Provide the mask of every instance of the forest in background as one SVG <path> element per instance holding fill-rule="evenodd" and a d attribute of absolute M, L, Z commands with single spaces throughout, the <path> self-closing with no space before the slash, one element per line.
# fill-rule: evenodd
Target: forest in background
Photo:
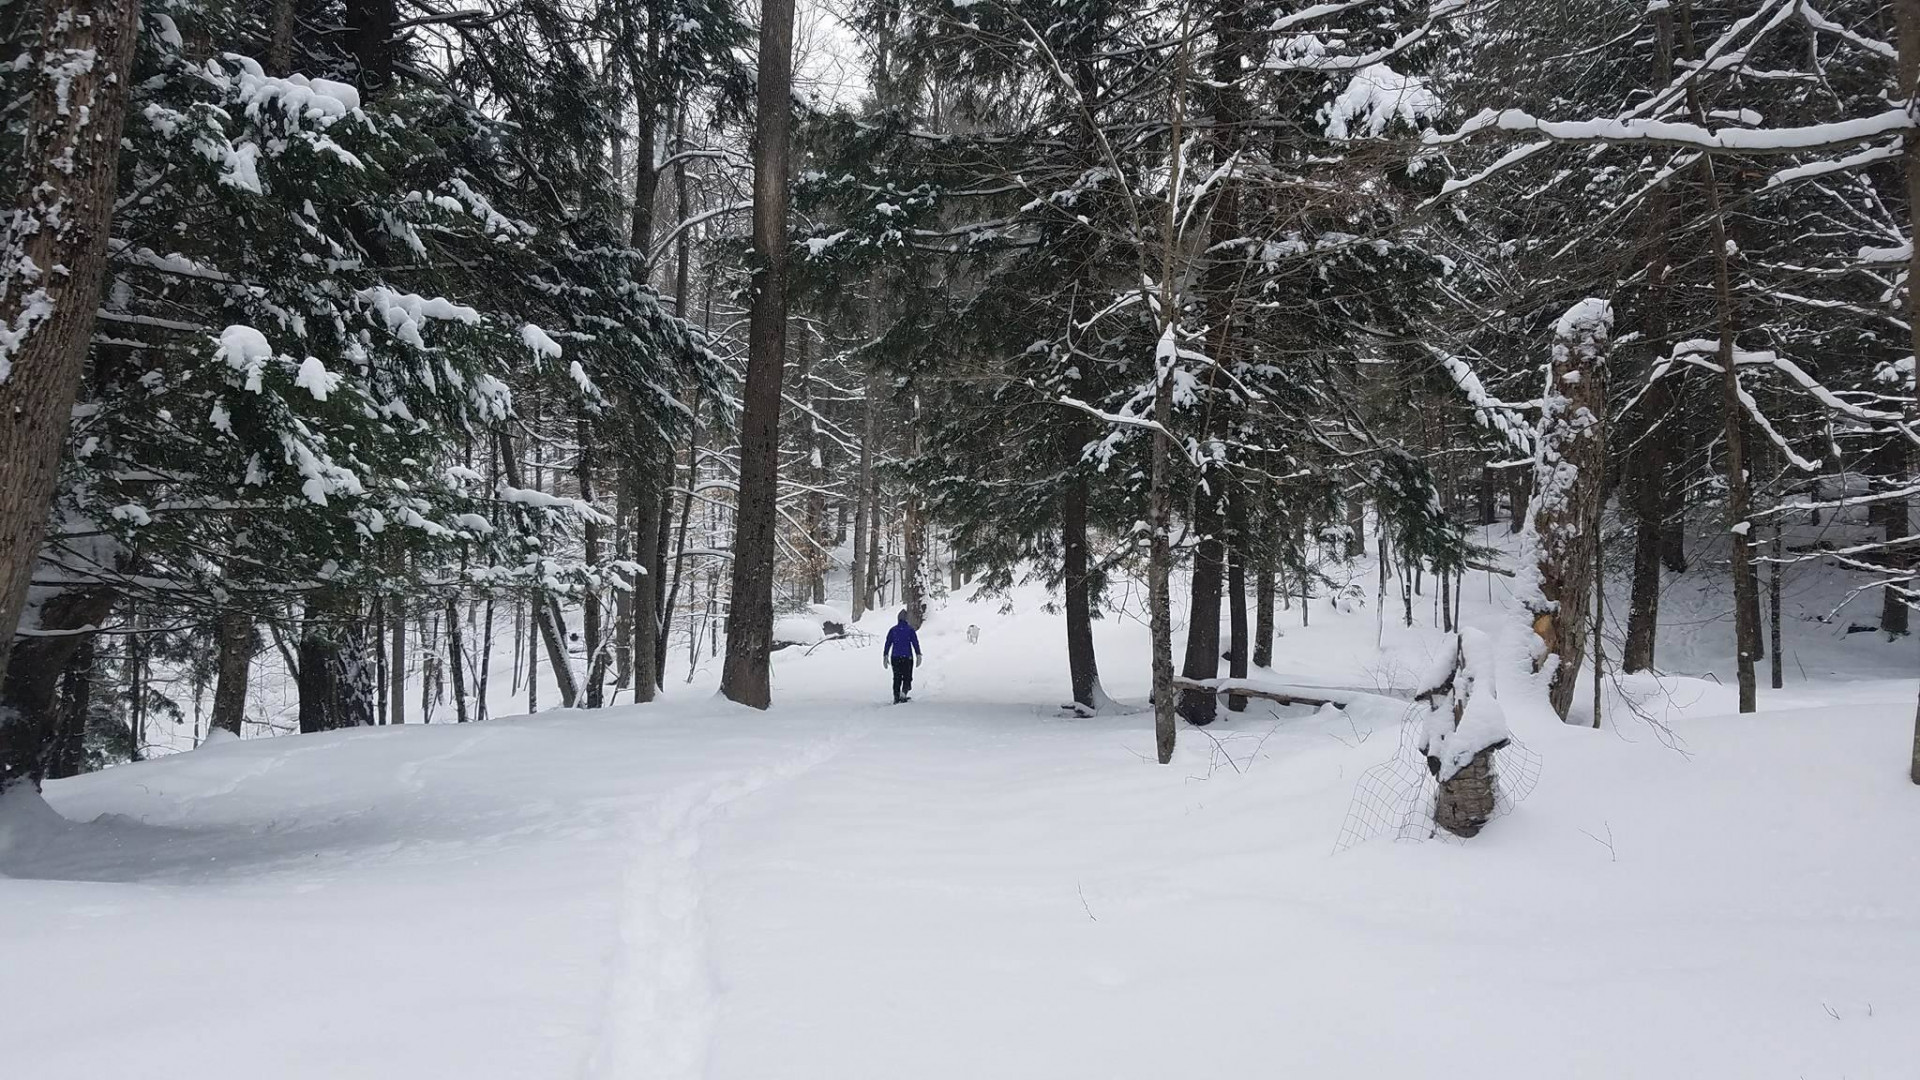
<path fill-rule="evenodd" d="M 1916 0 L 1166 2 L 867 0 L 795 13 L 791 0 L 532 0 L 449 6 L 418 0 L 16 0 L 0 12 L 0 164 L 10 211 L 0 243 L 0 623 L 16 626 L 0 692 L 0 786 L 138 759 L 158 723 L 268 734 L 252 675 L 271 663 L 296 678 L 298 731 L 482 716 L 473 692 L 500 663 L 547 669 L 570 709 L 654 698 L 669 648 L 723 653 L 727 696 L 764 707 L 778 612 L 902 605 L 917 622 L 931 597 L 975 577 L 1002 589 L 1030 575 L 1059 586 L 1068 636 L 1062 687 L 1085 710 L 1102 707 L 1095 627 L 1117 581 L 1146 589 L 1161 762 L 1184 723 L 1211 722 L 1222 683 L 1274 663 L 1277 598 L 1325 595 L 1334 562 L 1376 556 L 1379 616 L 1414 619 L 1413 594 L 1434 590 L 1442 623 L 1493 522 L 1523 535 L 1520 581 L 1553 708 L 1568 716 L 1578 670 L 1658 670 L 1662 578 L 1703 565 L 1727 580 L 1743 712 L 1780 676 L 1779 573 L 1815 561 L 1852 575 L 1854 594 L 1831 618 L 1904 636 L 1916 601 L 1920 419 L 1915 387 L 1913 99 L 1920 58 Z M 1455 700 L 1428 753 L 1469 786 L 1504 733 L 1472 700 L 1483 662 L 1465 634 L 1455 666 L 1417 689 Z M 1631 582 L 1625 613 L 1599 610 L 1607 580 Z"/>

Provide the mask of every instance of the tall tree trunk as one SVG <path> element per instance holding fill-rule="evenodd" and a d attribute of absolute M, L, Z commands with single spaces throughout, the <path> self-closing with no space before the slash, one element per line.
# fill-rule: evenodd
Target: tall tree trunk
<path fill-rule="evenodd" d="M 1733 582 L 1739 712 L 1748 713 L 1757 709 L 1756 661 L 1761 647 L 1756 579 L 1753 571 L 1749 513 L 1750 487 L 1745 448 L 1746 414 L 1740 399 L 1741 388 L 1734 354 L 1736 333 L 1728 240 L 1717 172 L 1712 155 L 1701 155 L 1699 165 L 1705 196 L 1715 274 L 1716 317 L 1718 329 L 1718 362 L 1721 368 L 1723 437 L 1725 445 L 1727 490 L 1726 519 Z M 1683 6 L 1679 26 L 1688 59 L 1695 59 L 1691 4 Z M 1695 82 L 1687 86 L 1687 104 L 1696 122 L 1705 125 L 1709 121 Z"/>
<path fill-rule="evenodd" d="M 673 551 L 673 568 L 666 598 L 658 614 L 659 629 L 655 648 L 656 666 L 655 675 L 659 684 L 663 689 L 665 664 L 673 616 L 676 609 L 685 566 L 686 542 L 693 502 L 693 492 L 698 485 L 699 471 L 699 398 L 696 392 L 689 428 L 687 484 L 683 494 Z M 664 463 L 664 482 L 660 489 L 665 497 L 669 496 L 677 474 L 670 452 Z"/>
<path fill-rule="evenodd" d="M 602 707 L 605 672 L 609 658 L 602 633 L 602 595 L 598 584 L 589 584 L 584 593 L 582 627 L 586 681 L 583 706 L 590 709 Z M 579 496 L 584 503 L 592 504 L 595 498 L 595 479 L 596 457 L 593 448 L 595 436 L 592 423 L 584 414 L 577 421 L 576 474 Z M 587 517 L 583 524 L 583 559 L 590 574 L 597 574 L 600 568 L 600 524 L 594 517 Z"/>
<path fill-rule="evenodd" d="M 1175 747 L 1175 697 L 1171 648 L 1171 501 L 1167 459 L 1171 449 L 1167 433 L 1171 419 L 1169 378 L 1162 376 L 1157 385 L 1154 405 L 1156 422 L 1150 484 L 1149 537 L 1149 615 L 1151 646 L 1151 667 L 1157 760 L 1162 765 L 1170 763 Z M 1171 337 L 1170 327 L 1164 333 Z"/>
<path fill-rule="evenodd" d="M 1258 544 L 1257 562 L 1258 566 L 1255 577 L 1255 625 L 1252 658 L 1252 665 L 1266 670 L 1272 666 L 1275 630 L 1274 607 L 1277 589 L 1273 555 L 1270 544 L 1263 541 Z"/>
<path fill-rule="evenodd" d="M 35 46 L 19 86 L 24 151 L 10 163 L 9 190 L 22 198 L 10 222 L 0 226 L 0 635 L 10 636 L 22 620 L 28 587 L 44 537 L 60 459 L 100 300 L 132 58 L 139 29 L 138 0 L 42 0 Z M 39 769 L 40 736 L 24 743 L 0 724 L 0 790 Z M 0 650 L 0 687 L 7 681 L 10 650 Z"/>
<path fill-rule="evenodd" d="M 251 656 L 253 651 L 254 623 L 250 614 L 237 608 L 230 608 L 222 612 L 217 622 L 218 670 L 210 726 L 224 729 L 236 736 L 241 735 L 247 696 Z"/>
<path fill-rule="evenodd" d="M 740 438 L 741 469 L 726 652 L 720 690 L 728 699 L 758 709 L 770 705 L 769 663 L 772 631 L 772 586 L 775 552 L 778 432 L 787 317 L 786 292 L 789 122 L 791 113 L 791 71 L 794 0 L 762 0 L 759 41 L 754 163 L 753 247 L 756 258 L 749 325 L 749 354 Z"/>
<path fill-rule="evenodd" d="M 348 44 L 359 68 L 357 84 L 370 96 L 392 85 L 397 54 L 397 39 L 398 9 L 397 0 L 346 0 L 345 9 Z"/>
<path fill-rule="evenodd" d="M 1088 479 L 1077 469 L 1065 482 L 1062 500 L 1062 550 L 1068 661 L 1073 701 L 1090 709 L 1096 707 L 1095 692 L 1099 683 L 1092 631 L 1091 588 L 1087 537 L 1088 521 Z M 1072 439 L 1084 434 L 1083 428 L 1077 425 Z"/>
<path fill-rule="evenodd" d="M 1200 490 L 1196 493 L 1195 530 L 1199 537 L 1193 563 L 1187 640 L 1181 674 L 1185 679 L 1208 680 L 1217 678 L 1220 659 L 1220 604 L 1224 567 L 1224 551 L 1218 493 L 1226 478 L 1217 473 L 1202 478 Z M 1179 715 L 1190 723 L 1200 727 L 1216 719 L 1217 694 L 1211 689 L 1190 689 L 1180 693 Z"/>
<path fill-rule="evenodd" d="M 1904 138 L 1903 160 L 1908 200 L 1910 254 L 1907 281 L 1907 318 L 1910 328 L 1910 350 L 1920 358 L 1920 136 Z M 1920 92 L 1920 0 L 1893 0 L 1898 36 L 1898 83 L 1901 94 L 1911 111 Z M 1916 361 L 1914 395 L 1908 404 L 1905 420 L 1908 430 L 1920 430 L 1920 361 Z M 1917 705 L 1910 771 L 1911 782 L 1920 785 L 1920 704 Z M 1908 458 L 1911 470 L 1916 458 L 1910 453 Z M 1910 475 L 1920 474 L 1920 470 L 1913 470 Z"/>
<path fill-rule="evenodd" d="M 12 675 L 0 690 L 0 713 L 11 713 L 0 726 L 0 787 L 22 779 L 37 784 L 46 774 L 55 749 L 53 742 L 61 723 L 56 702 L 62 673 L 79 650 L 89 645 L 94 634 L 70 632 L 102 624 L 111 613 L 118 594 L 104 586 L 58 592 L 40 605 L 37 629 L 48 633 L 13 636 L 9 650 Z"/>
<path fill-rule="evenodd" d="M 1355 560 L 1364 556 L 1366 535 L 1365 528 L 1365 501 L 1357 494 L 1347 501 L 1346 507 L 1348 534 L 1346 545 L 1346 556 L 1348 560 Z"/>
<path fill-rule="evenodd" d="M 267 74 L 277 77 L 284 77 L 293 73 L 293 38 L 295 17 L 293 0 L 273 0 L 270 19 L 269 41 L 266 62 Z"/>
<path fill-rule="evenodd" d="M 637 704 L 653 701 L 660 686 L 661 634 L 660 612 L 655 608 L 657 574 L 650 573 L 634 580 L 631 594 L 634 668 L 633 699 Z M 635 478 L 636 485 L 633 514 L 634 549 L 636 554 L 657 549 L 661 503 L 670 501 L 668 494 L 674 470 L 672 459 L 662 448 L 640 467 Z"/>
<path fill-rule="evenodd" d="M 57 727 L 48 758 L 46 773 L 47 779 L 63 779 L 77 775 L 84 769 L 86 761 L 86 736 L 92 710 L 92 693 L 96 670 L 96 635 L 83 635 L 61 674 Z"/>
<path fill-rule="evenodd" d="M 578 701 L 579 687 L 566 647 L 565 621 L 557 600 L 544 590 L 536 589 L 533 598 L 533 622 L 538 631 L 537 638 L 544 644 L 553 668 L 563 708 L 573 709 Z M 507 432 L 501 429 L 497 435 L 499 442 L 499 455 L 508 485 L 516 488 L 523 487 L 520 467 Z M 537 653 L 531 641 L 529 647 L 529 712 L 537 712 Z"/>
<path fill-rule="evenodd" d="M 871 472 L 867 497 L 869 534 L 867 544 L 866 606 L 870 610 L 876 609 L 885 599 L 881 594 L 881 516 L 879 511 L 880 495 L 880 478 L 877 470 Z"/>
<path fill-rule="evenodd" d="M 1910 570 L 1912 561 L 1897 543 L 1906 538 L 1910 531 L 1911 508 L 1907 499 L 1897 497 L 1875 507 L 1889 549 L 1885 560 L 1890 574 L 1897 575 Z M 1882 590 L 1881 630 L 1889 634 L 1904 635 L 1910 632 L 1910 609 L 1906 599 L 1906 594 L 1916 586 L 1914 581 L 1888 583 Z M 1903 462 L 1909 456 L 1906 447 L 1896 446 L 1897 458 Z"/>
<path fill-rule="evenodd" d="M 1553 662 L 1548 689 L 1553 709 L 1564 721 L 1568 714 L 1587 645 L 1597 538 L 1592 527 L 1603 492 L 1605 466 L 1599 419 L 1605 410 L 1606 351 L 1612 323 L 1611 307 L 1599 300 L 1583 300 L 1563 315 L 1556 330 L 1535 451 L 1535 496 L 1530 513 L 1527 541 L 1534 559 L 1537 578 L 1535 593 L 1521 597 L 1534 631 L 1543 641 L 1542 662 Z"/>
<path fill-rule="evenodd" d="M 567 635 L 565 620 L 558 598 L 544 591 L 539 591 L 536 617 L 540 630 L 540 638 L 544 642 L 549 662 L 553 669 L 562 708 L 571 709 L 579 705 L 580 693 L 577 675 L 572 667 L 566 643 Z"/>
<path fill-rule="evenodd" d="M 373 724 L 371 666 L 364 654 L 358 615 L 351 597 L 335 588 L 325 587 L 309 595 L 298 650 L 298 730 L 309 733 Z"/>
<path fill-rule="evenodd" d="M 873 399 L 875 391 L 873 380 L 870 375 L 865 388 L 862 406 L 862 433 L 857 482 L 854 489 L 853 548 L 850 570 L 850 617 L 857 622 L 868 608 L 869 579 L 866 564 L 868 550 L 869 500 L 866 494 L 871 487 L 873 475 L 874 414 Z"/>
<path fill-rule="evenodd" d="M 469 721 L 465 676 L 467 664 L 460 620 L 456 600 L 449 599 L 445 611 L 448 633 L 448 666 L 456 708 L 456 721 L 463 724 Z"/>
<path fill-rule="evenodd" d="M 614 679 L 616 691 L 632 687 L 634 652 L 638 632 L 633 619 L 635 592 L 643 583 L 640 579 L 619 570 L 625 586 L 613 590 L 615 615 L 611 637 L 613 645 Z M 614 560 L 616 564 L 636 563 L 634 547 L 636 537 L 634 461 L 623 459 L 618 468 L 615 514 Z"/>
<path fill-rule="evenodd" d="M 1770 684 L 1773 689 L 1782 689 L 1784 684 L 1783 673 L 1781 609 L 1782 593 L 1783 552 L 1782 529 L 1776 524 L 1772 538 L 1772 559 L 1769 572 L 1769 603 L 1771 648 L 1769 657 L 1770 669 Z"/>
<path fill-rule="evenodd" d="M 1249 657 L 1248 616 L 1246 601 L 1246 550 L 1247 536 L 1245 519 L 1244 492 L 1230 488 L 1226 494 L 1228 523 L 1227 532 L 1227 590 L 1229 601 L 1230 636 L 1228 653 L 1230 678 L 1241 679 L 1247 678 Z M 1241 695 L 1228 695 L 1228 711 L 1239 712 L 1245 711 L 1248 699 Z"/>
<path fill-rule="evenodd" d="M 390 681 L 389 724 L 405 724 L 405 699 L 407 664 L 406 633 L 406 611 L 404 601 L 396 594 L 388 605 L 387 614 L 391 639 L 389 661 Z"/>
<path fill-rule="evenodd" d="M 1761 648 L 1758 599 L 1752 556 L 1749 477 L 1745 449 L 1746 419 L 1734 353 L 1735 341 L 1732 286 L 1726 232 L 1714 162 L 1710 155 L 1701 158 L 1714 253 L 1719 331 L 1718 362 L 1722 368 L 1722 401 L 1727 484 L 1726 515 L 1733 583 L 1739 711 L 1746 714 L 1757 710 L 1756 662 Z"/>
<path fill-rule="evenodd" d="M 1626 634 L 1620 668 L 1627 673 L 1651 669 L 1654 663 L 1661 584 L 1661 557 L 1669 498 L 1667 487 L 1674 474 L 1668 458 L 1676 424 L 1670 372 L 1648 387 L 1641 401 L 1645 423 L 1626 468 L 1626 503 L 1635 520 L 1635 547 Z M 1645 337 L 1663 347 L 1669 336 L 1667 276 L 1670 262 L 1667 241 L 1672 193 L 1661 185 L 1648 194 L 1645 235 L 1650 252 L 1646 264 Z M 1656 24 L 1654 68 L 1650 85 L 1664 88 L 1672 79 L 1672 12 L 1662 7 L 1650 13 Z M 1664 435 L 1656 434 L 1663 423 L 1668 428 Z"/>
<path fill-rule="evenodd" d="M 827 549 L 825 488 L 828 478 L 823 455 L 825 440 L 821 437 L 812 390 L 812 371 L 816 353 L 809 335 L 802 333 L 797 351 L 797 394 L 801 408 L 800 442 L 805 461 L 802 471 L 807 487 L 803 520 L 806 590 L 811 604 L 825 604 L 825 580 L 829 562 Z"/>

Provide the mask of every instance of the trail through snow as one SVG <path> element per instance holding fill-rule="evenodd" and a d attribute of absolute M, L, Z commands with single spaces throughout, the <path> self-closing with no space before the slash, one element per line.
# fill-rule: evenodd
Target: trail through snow
<path fill-rule="evenodd" d="M 1713 678 L 1641 675 L 1606 687 L 1610 718 L 1603 730 L 1510 718 L 1546 766 L 1532 797 L 1469 844 L 1376 841 L 1330 854 L 1361 773 L 1394 754 L 1405 710 L 1253 707 L 1182 739 L 1172 767 L 1153 766 L 1144 625 L 1123 609 L 1096 625 L 1103 686 L 1125 705 L 1092 718 L 1065 717 L 1062 624 L 1038 589 L 934 611 L 911 704 L 890 706 L 877 646 L 776 653 L 773 710 L 758 713 L 714 699 L 709 670 L 650 705 L 232 742 L 47 785 L 47 799 L 0 807 L 0 1042 L 22 1076 L 161 1080 L 932 1080 L 1301 1076 L 1334 1078 L 1907 1077 L 1920 1053 L 1919 814 L 1903 769 L 1917 690 L 1915 641 L 1886 642 L 1814 620 L 1831 594 L 1790 590 L 1789 685 L 1744 717 Z M 1308 629 L 1287 609 L 1270 681 L 1391 690 L 1417 679 L 1448 641 L 1429 625 L 1389 625 L 1379 652 L 1373 611 L 1316 602 Z M 1725 680 L 1723 593 L 1685 578 L 1667 593 L 1669 664 Z M 1502 580 L 1466 589 L 1467 623 L 1496 630 L 1507 619 Z"/>
<path fill-rule="evenodd" d="M 626 1080 L 651 1076 L 664 1080 L 695 1080 L 703 1076 L 716 1009 L 707 947 L 699 858 L 703 829 L 709 821 L 770 785 L 793 779 L 831 758 L 851 730 L 806 745 L 786 760 L 710 781 L 686 784 L 667 794 L 636 837 L 633 860 L 622 888 L 624 899 L 619 931 L 620 952 L 609 986 L 601 1034 L 585 1071 L 586 1080 Z"/>

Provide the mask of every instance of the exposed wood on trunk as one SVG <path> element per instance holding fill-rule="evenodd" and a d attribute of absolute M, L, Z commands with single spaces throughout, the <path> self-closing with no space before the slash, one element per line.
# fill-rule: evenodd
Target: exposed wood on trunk
<path fill-rule="evenodd" d="M 1602 495 L 1604 463 L 1600 418 L 1605 410 L 1606 353 L 1612 321 L 1611 309 L 1599 300 L 1584 300 L 1563 316 L 1557 329 L 1543 397 L 1545 403 L 1536 437 L 1534 495 L 1528 527 L 1528 545 L 1534 560 L 1537 594 L 1520 597 L 1534 632 L 1544 642 L 1543 661 L 1554 663 L 1548 689 L 1553 709 L 1564 720 L 1568 716 L 1588 640 L 1597 537 L 1593 529 Z"/>

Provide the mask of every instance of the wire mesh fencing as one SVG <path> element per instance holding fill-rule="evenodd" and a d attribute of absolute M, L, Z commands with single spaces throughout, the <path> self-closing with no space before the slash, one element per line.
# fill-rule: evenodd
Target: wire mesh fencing
<path fill-rule="evenodd" d="M 1434 814 L 1438 785 L 1419 746 L 1426 709 L 1416 705 L 1402 722 L 1398 747 L 1393 757 L 1366 770 L 1358 782 L 1334 848 L 1336 854 L 1384 835 L 1399 840 L 1460 840 L 1437 826 Z M 1533 790 L 1543 765 L 1540 755 L 1515 738 L 1494 751 L 1495 800 L 1492 818 L 1504 817 Z"/>

